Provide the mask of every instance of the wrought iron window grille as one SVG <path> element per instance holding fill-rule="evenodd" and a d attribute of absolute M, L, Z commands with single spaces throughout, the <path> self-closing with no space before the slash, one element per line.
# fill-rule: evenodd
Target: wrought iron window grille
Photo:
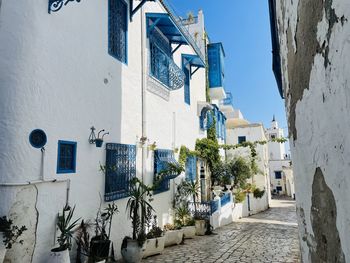
<path fill-rule="evenodd" d="M 176 90 L 181 88 L 184 86 L 185 76 L 183 72 L 176 64 L 173 60 L 171 52 L 171 45 L 164 35 L 155 27 L 149 34 L 150 50 L 150 72 L 151 76 L 155 78 L 165 85 L 169 90 Z"/>
<path fill-rule="evenodd" d="M 67 4 L 71 2 L 75 2 L 75 1 L 79 3 L 82 0 L 49 0 L 48 5 L 48 13 L 51 14 L 51 12 L 55 12 L 59 11 L 62 7 L 67 5 Z"/>
<path fill-rule="evenodd" d="M 131 185 L 130 182 L 132 178 L 136 177 L 136 145 L 132 145 L 112 143 L 106 143 L 106 151 L 105 188 L 105 194 L 104 198 L 106 202 L 108 202 L 127 197 L 129 193 Z"/>

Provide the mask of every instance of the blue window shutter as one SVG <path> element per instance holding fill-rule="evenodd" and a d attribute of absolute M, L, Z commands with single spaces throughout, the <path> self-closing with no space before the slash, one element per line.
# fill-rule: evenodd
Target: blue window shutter
<path fill-rule="evenodd" d="M 183 60 L 183 66 L 182 68 L 185 76 L 184 87 L 184 100 L 186 104 L 190 105 L 190 71 L 188 67 L 188 66 L 185 65 Z"/>
<path fill-rule="evenodd" d="M 59 142 L 58 140 L 58 148 L 57 169 L 57 174 L 70 173 L 75 173 L 76 171 L 76 160 L 77 144 L 76 142 L 68 141 L 64 141 L 60 140 Z"/>
<path fill-rule="evenodd" d="M 210 87 L 220 87 L 221 85 L 220 60 L 220 56 L 219 51 L 215 45 L 208 47 L 208 54 L 209 74 L 209 83 Z"/>
<path fill-rule="evenodd" d="M 107 202 L 112 201 L 123 198 L 129 196 L 130 184 L 130 180 L 136 176 L 136 146 L 134 145 L 119 144 L 113 143 L 107 143 L 106 146 L 105 185 L 105 201 Z"/>
<path fill-rule="evenodd" d="M 128 8 L 126 2 L 123 0 L 109 0 L 109 10 L 108 19 L 109 23 L 108 28 L 108 42 L 109 54 L 124 63 L 127 63 L 127 27 L 128 19 L 127 14 Z"/>
<path fill-rule="evenodd" d="M 195 181 L 197 178 L 197 158 L 194 156 L 188 156 L 186 160 L 185 173 L 186 171 L 186 180 L 189 181 Z"/>
<path fill-rule="evenodd" d="M 158 149 L 154 151 L 154 176 L 158 175 L 161 171 L 167 170 L 168 166 L 168 163 L 172 163 L 176 165 L 178 165 L 177 161 L 175 160 L 173 151 L 172 150 L 164 149 Z M 167 191 L 170 189 L 170 180 L 175 178 L 179 175 L 175 174 L 166 174 L 168 175 L 163 175 L 162 178 L 159 178 L 160 180 L 158 188 L 154 191 L 155 194 Z"/>
<path fill-rule="evenodd" d="M 207 114 L 207 127 L 205 128 L 209 129 L 213 124 L 214 119 L 213 117 L 213 113 L 212 111 L 208 111 Z"/>

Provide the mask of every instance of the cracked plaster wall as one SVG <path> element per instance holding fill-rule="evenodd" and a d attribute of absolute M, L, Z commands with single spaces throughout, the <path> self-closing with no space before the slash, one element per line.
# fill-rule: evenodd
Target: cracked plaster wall
<path fill-rule="evenodd" d="M 348 20 L 350 16 L 350 2 L 346 0 L 303 1 L 289 0 L 277 1 L 277 18 L 281 49 L 283 82 L 286 108 L 288 119 L 296 188 L 297 206 L 301 244 L 303 262 L 350 262 L 350 197 L 349 193 L 350 179 L 349 175 L 350 165 L 350 135 L 348 131 L 350 127 L 350 91 L 349 87 L 350 77 L 350 26 Z"/>

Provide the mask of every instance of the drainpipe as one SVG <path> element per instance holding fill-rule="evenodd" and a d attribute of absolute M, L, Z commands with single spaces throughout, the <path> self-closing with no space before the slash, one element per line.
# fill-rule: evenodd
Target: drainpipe
<path fill-rule="evenodd" d="M 145 75 L 145 59 L 144 55 L 145 43 L 144 39 L 145 35 L 144 11 L 144 8 L 142 5 L 140 15 L 141 13 L 141 82 L 142 92 L 141 96 L 142 102 L 141 101 L 142 107 L 142 138 L 147 138 L 146 123 L 146 96 Z M 142 182 L 144 182 L 144 178 L 146 175 L 146 169 L 147 147 L 147 143 L 143 143 L 142 146 Z"/>

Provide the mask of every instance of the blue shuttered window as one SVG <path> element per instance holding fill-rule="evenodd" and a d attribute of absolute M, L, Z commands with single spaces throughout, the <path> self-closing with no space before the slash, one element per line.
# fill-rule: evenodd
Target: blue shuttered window
<path fill-rule="evenodd" d="M 194 156 L 188 156 L 186 160 L 185 173 L 186 171 L 186 180 L 189 181 L 196 181 L 197 177 L 197 158 Z"/>
<path fill-rule="evenodd" d="M 124 63 L 127 63 L 127 24 L 128 20 L 127 15 L 128 8 L 126 2 L 123 0 L 109 0 L 109 10 L 108 19 L 109 23 L 108 30 L 109 34 L 108 35 L 108 44 L 109 54 Z"/>
<path fill-rule="evenodd" d="M 190 105 L 190 71 L 187 66 L 183 65 L 183 71 L 185 75 L 184 88 L 184 100 L 186 104 Z"/>
<path fill-rule="evenodd" d="M 76 171 L 76 158 L 77 144 L 76 142 L 66 141 L 60 141 L 62 140 L 58 141 L 58 151 L 57 168 L 57 172 L 58 174 L 67 173 L 75 173 Z"/>
<path fill-rule="evenodd" d="M 168 40 L 155 28 L 149 36 L 150 44 L 150 50 L 151 62 L 150 60 L 151 75 L 167 86 L 170 86 L 169 65 L 169 59 L 168 59 L 171 55 L 171 46 Z"/>
<path fill-rule="evenodd" d="M 211 88 L 220 87 L 224 87 L 224 51 L 221 43 L 215 43 L 208 45 L 208 55 L 209 73 L 208 78 L 209 76 L 209 85 Z"/>
<path fill-rule="evenodd" d="M 158 177 L 160 173 L 168 169 L 168 164 L 171 163 L 177 165 L 178 165 L 177 161 L 175 160 L 173 151 L 172 150 L 162 149 L 158 149 L 154 151 L 154 175 L 158 182 L 158 188 L 153 192 L 158 193 L 159 193 L 167 191 L 170 189 L 170 180 L 176 178 L 177 174 L 164 174 L 160 177 Z"/>
<path fill-rule="evenodd" d="M 113 143 L 106 143 L 106 158 L 105 177 L 106 175 L 105 184 L 105 201 L 108 202 L 127 197 L 129 194 L 130 184 L 130 180 L 136 176 L 136 146 L 134 145 L 119 144 Z"/>

